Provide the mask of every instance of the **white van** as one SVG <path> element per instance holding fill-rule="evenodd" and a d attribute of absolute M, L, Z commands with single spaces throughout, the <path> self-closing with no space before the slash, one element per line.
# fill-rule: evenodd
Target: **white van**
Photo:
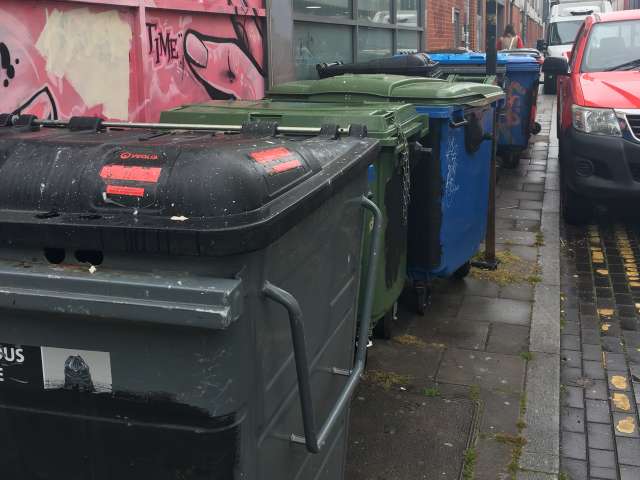
<path fill-rule="evenodd" d="M 546 57 L 558 57 L 567 56 L 571 50 L 578 31 L 584 20 L 588 16 L 592 14 L 610 12 L 613 8 L 609 0 L 598 0 L 594 1 L 584 0 L 580 1 L 563 2 L 552 6 L 550 13 L 549 22 L 547 25 L 544 46 L 544 52 Z M 548 74 L 545 74 L 544 83 L 544 93 L 549 94 L 556 94 L 556 78 Z"/>

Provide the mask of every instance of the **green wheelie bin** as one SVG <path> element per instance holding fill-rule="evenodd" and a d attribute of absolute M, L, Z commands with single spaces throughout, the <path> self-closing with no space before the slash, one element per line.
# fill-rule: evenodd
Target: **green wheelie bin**
<path fill-rule="evenodd" d="M 360 75 L 345 74 L 340 76 L 313 81 L 299 81 L 277 86 L 268 94 L 274 101 L 327 102 L 342 102 L 354 106 L 383 100 L 391 103 L 402 102 L 414 104 L 418 113 L 429 116 L 429 136 L 422 144 L 421 158 L 412 172 L 412 182 L 408 245 L 408 276 L 416 292 L 416 309 L 423 314 L 428 301 L 428 284 L 433 278 L 464 277 L 469 273 L 471 259 L 478 250 L 485 235 L 490 195 L 490 175 L 497 135 L 496 121 L 497 111 L 504 100 L 504 92 L 497 86 L 475 83 L 461 83 L 421 77 L 378 74 Z"/>
<path fill-rule="evenodd" d="M 381 153 L 369 170 L 369 184 L 373 200 L 382 210 L 383 218 L 382 255 L 378 256 L 377 275 L 371 320 L 376 336 L 389 337 L 391 321 L 394 315 L 397 301 L 405 286 L 407 266 L 407 239 L 410 196 L 410 172 L 413 152 L 420 148 L 420 141 L 424 141 L 428 133 L 428 117 L 417 114 L 414 106 L 409 104 L 373 103 L 354 106 L 337 103 L 274 102 L 267 100 L 257 101 L 212 101 L 200 104 L 184 106 L 162 113 L 160 122 L 178 124 L 239 125 L 256 122 L 284 127 L 322 127 L 325 135 L 333 136 L 337 126 L 344 128 L 354 125 L 364 126 L 366 130 L 362 134 L 380 141 Z M 371 238 L 370 227 L 365 229 L 364 248 L 368 248 Z M 367 267 L 365 258 L 362 272 L 366 273 Z"/>

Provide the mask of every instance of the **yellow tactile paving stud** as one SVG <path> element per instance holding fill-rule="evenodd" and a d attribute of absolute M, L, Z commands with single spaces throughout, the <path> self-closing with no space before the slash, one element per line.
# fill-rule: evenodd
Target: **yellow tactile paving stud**
<path fill-rule="evenodd" d="M 624 393 L 615 392 L 612 396 L 612 400 L 616 408 L 623 411 L 627 412 L 631 411 L 631 404 L 628 395 Z"/>
<path fill-rule="evenodd" d="M 630 416 L 627 416 L 618 421 L 615 427 L 618 432 L 625 434 L 633 434 L 636 430 L 636 426 L 634 418 Z"/>
<path fill-rule="evenodd" d="M 599 308 L 598 310 L 597 308 L 598 315 L 602 318 L 610 318 L 615 314 L 614 309 L 608 308 Z"/>
<path fill-rule="evenodd" d="M 613 375 L 610 379 L 610 383 L 613 388 L 619 390 L 627 390 L 628 386 L 628 383 L 626 377 L 621 375 Z"/>

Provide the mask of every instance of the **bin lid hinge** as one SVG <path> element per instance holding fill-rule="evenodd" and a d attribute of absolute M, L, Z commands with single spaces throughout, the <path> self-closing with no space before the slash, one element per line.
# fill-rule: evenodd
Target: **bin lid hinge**
<path fill-rule="evenodd" d="M 278 132 L 278 123 L 274 121 L 262 120 L 255 121 L 244 122 L 242 125 L 241 133 L 245 135 L 260 136 L 268 136 L 275 137 Z"/>

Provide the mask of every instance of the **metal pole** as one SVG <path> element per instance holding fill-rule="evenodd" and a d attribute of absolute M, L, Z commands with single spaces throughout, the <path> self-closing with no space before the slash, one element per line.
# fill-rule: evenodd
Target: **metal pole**
<path fill-rule="evenodd" d="M 497 4 L 496 0 L 486 0 L 486 47 L 487 51 L 486 72 L 487 75 L 497 75 Z"/>
<path fill-rule="evenodd" d="M 492 152 L 490 170 L 490 178 L 488 206 L 488 210 L 487 229 L 485 243 L 485 261 L 489 269 L 493 269 L 497 268 L 496 251 L 496 203 L 495 199 L 496 193 L 496 162 L 498 131 L 497 132 L 499 113 L 497 107 L 494 116 L 494 132 L 492 144 Z"/>
<path fill-rule="evenodd" d="M 101 123 L 101 127 L 108 128 L 120 128 L 166 130 L 210 131 L 242 131 L 242 125 L 191 124 L 165 123 L 114 122 L 105 121 Z M 276 129 L 278 133 L 293 134 L 318 134 L 322 131 L 320 127 L 278 127 Z M 33 125 L 45 127 L 58 128 L 67 128 L 70 122 L 55 120 L 34 120 Z M 342 128 L 338 128 L 338 132 L 342 134 L 349 134 L 350 127 Z M 11 123 L 15 123 L 16 116 Z"/>
<path fill-rule="evenodd" d="M 492 154 L 490 160 L 489 195 L 488 202 L 487 223 L 485 239 L 485 245 L 484 260 L 471 262 L 474 267 L 486 270 L 496 270 L 498 266 L 498 262 L 496 256 L 496 227 L 495 223 L 496 215 L 496 204 L 495 200 L 496 184 L 496 157 L 498 138 L 497 123 L 500 113 L 497 107 L 494 113 L 494 126 L 492 142 Z"/>

